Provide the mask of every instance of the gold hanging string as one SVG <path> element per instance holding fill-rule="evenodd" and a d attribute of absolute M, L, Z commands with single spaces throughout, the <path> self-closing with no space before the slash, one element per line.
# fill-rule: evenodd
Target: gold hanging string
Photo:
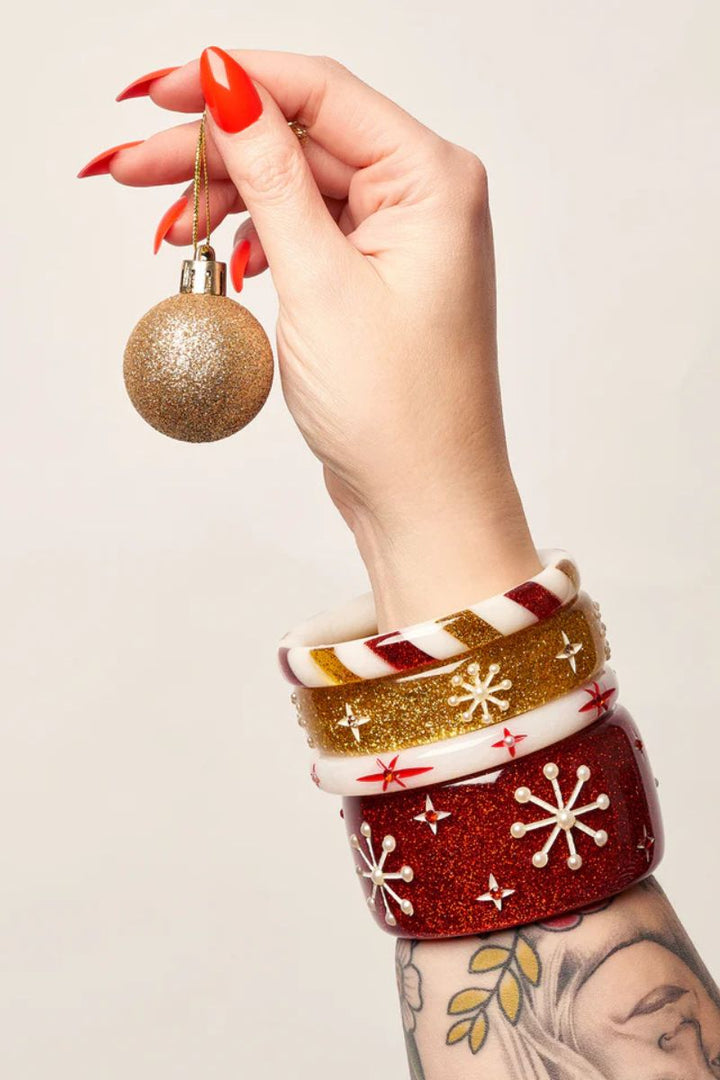
<path fill-rule="evenodd" d="M 194 252 L 193 258 L 197 261 L 199 244 L 200 190 L 202 185 L 204 188 L 205 200 L 205 230 L 206 240 L 204 246 L 210 247 L 211 226 L 210 215 L 210 201 L 206 145 L 206 114 L 203 113 L 200 123 L 195 159 L 193 190 L 193 218 L 192 241 Z"/>

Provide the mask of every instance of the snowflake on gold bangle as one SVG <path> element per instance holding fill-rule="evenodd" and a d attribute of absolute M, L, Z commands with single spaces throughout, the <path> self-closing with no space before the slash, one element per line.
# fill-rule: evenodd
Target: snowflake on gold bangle
<path fill-rule="evenodd" d="M 371 827 L 367 822 L 362 822 L 360 832 L 366 842 L 368 854 L 363 851 L 360 840 L 356 834 L 350 836 L 350 846 L 358 852 L 366 867 L 356 865 L 357 875 L 372 882 L 372 891 L 367 901 L 370 908 L 375 908 L 376 897 L 379 891 L 385 910 L 385 922 L 390 926 L 397 926 L 397 920 L 391 909 L 390 900 L 394 901 L 404 915 L 411 916 L 415 913 L 411 900 L 401 898 L 387 882 L 394 881 L 412 882 L 414 875 L 412 868 L 403 864 L 398 872 L 385 871 L 386 857 L 396 849 L 396 839 L 391 835 L 387 835 L 383 838 L 381 856 L 377 858 L 373 847 Z"/>
<path fill-rule="evenodd" d="M 453 693 L 448 699 L 448 703 L 454 707 L 469 702 L 468 708 L 463 711 L 462 716 L 465 721 L 470 721 L 478 708 L 482 709 L 482 721 L 485 725 L 491 721 L 490 705 L 495 705 L 502 713 L 509 708 L 509 702 L 497 696 L 497 692 L 509 690 L 512 686 L 512 681 L 506 678 L 495 684 L 494 680 L 501 670 L 497 663 L 490 664 L 487 676 L 482 677 L 478 663 L 474 662 L 468 665 L 465 676 L 458 674 L 454 675 L 451 681 L 452 686 L 464 690 L 463 694 Z"/>
<path fill-rule="evenodd" d="M 552 786 L 556 802 L 554 806 L 532 794 L 528 787 L 519 787 L 515 792 L 515 799 L 520 803 L 531 803 L 547 811 L 551 816 L 528 823 L 517 821 L 511 826 L 510 832 L 514 839 L 521 839 L 530 831 L 541 828 L 550 827 L 552 831 L 542 848 L 533 854 L 532 863 L 537 868 L 545 867 L 549 860 L 549 853 L 560 833 L 564 832 L 569 852 L 566 865 L 572 870 L 578 870 L 582 865 L 582 858 L 576 850 L 573 833 L 575 828 L 593 838 L 596 845 L 602 847 L 608 842 L 608 833 L 604 830 L 595 830 L 576 819 L 594 810 L 606 810 L 611 802 L 606 794 L 599 794 L 593 802 L 577 807 L 576 803 L 584 785 L 590 778 L 590 769 L 582 764 L 576 771 L 577 781 L 569 799 L 565 802 L 557 779 L 559 772 L 558 766 L 551 762 L 544 765 L 543 774 Z"/>

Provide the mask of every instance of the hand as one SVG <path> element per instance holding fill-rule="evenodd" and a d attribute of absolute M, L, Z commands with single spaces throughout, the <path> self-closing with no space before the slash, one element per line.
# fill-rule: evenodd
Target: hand
<path fill-rule="evenodd" d="M 251 242 L 247 274 L 260 273 L 269 265 L 279 297 L 277 340 L 280 371 L 286 401 L 309 446 L 323 464 L 329 494 L 354 533 L 374 586 L 380 626 L 405 623 L 451 610 L 523 580 L 540 568 L 507 460 L 497 374 L 494 258 L 485 169 L 475 155 L 443 139 L 332 60 L 288 54 L 210 49 L 202 58 L 149 83 L 150 96 L 161 107 L 181 112 L 201 111 L 208 102 L 208 151 L 214 224 L 228 213 L 246 209 L 251 214 L 235 238 Z M 121 183 L 140 185 L 174 183 L 192 176 L 197 123 L 168 130 L 112 156 L 108 170 Z M 166 235 L 170 243 L 189 243 L 192 207 L 187 205 Z M 286 121 L 297 117 L 311 135 L 302 146 Z"/>

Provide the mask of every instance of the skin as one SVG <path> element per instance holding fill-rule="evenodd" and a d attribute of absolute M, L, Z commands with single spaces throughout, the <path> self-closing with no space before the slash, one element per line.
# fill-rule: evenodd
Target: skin
<path fill-rule="evenodd" d="M 371 580 L 381 629 L 417 621 L 512 586 L 539 571 L 539 564 L 508 462 L 497 373 L 494 254 L 485 169 L 476 155 L 441 138 L 332 60 L 289 54 L 237 51 L 231 53 L 255 80 L 264 106 L 261 118 L 240 133 L 227 135 L 209 118 L 209 167 L 213 182 L 213 221 L 246 208 L 250 215 L 237 232 L 252 242 L 248 274 L 257 274 L 269 265 L 278 294 L 277 353 L 285 399 L 306 441 L 323 466 L 329 493 L 354 535 Z M 111 173 L 119 182 L 140 186 L 175 183 L 192 177 L 197 129 L 196 122 L 165 130 L 112 158 Z M 152 84 L 151 97 L 161 108 L 182 112 L 203 110 L 198 63 L 193 62 Z M 191 233 L 190 206 L 167 235 L 170 242 L 187 246 Z M 285 119 L 298 117 L 312 135 L 302 147 Z"/>
<path fill-rule="evenodd" d="M 230 214 L 248 212 L 235 237 L 251 241 L 248 276 L 270 270 L 279 298 L 277 352 L 285 399 L 302 433 L 323 467 L 329 494 L 352 531 L 370 577 L 382 630 L 428 618 L 513 586 L 539 571 L 538 559 L 508 462 L 497 373 L 494 257 L 486 172 L 475 154 L 446 141 L 330 59 L 269 52 L 232 52 L 254 80 L 264 106 L 260 119 L 238 134 L 228 135 L 207 119 L 212 225 Z M 488 1036 L 474 1054 L 466 1037 L 448 1045 L 449 1001 L 470 984 L 468 960 L 489 938 L 398 944 L 396 971 L 411 1072 L 415 1080 L 488 1076 L 495 1080 L 599 1080 L 694 1080 L 720 1076 L 720 1015 L 717 991 L 658 886 L 645 883 L 561 930 L 537 925 L 495 936 L 497 944 L 515 949 L 521 934 L 544 971 L 536 987 L 527 983 L 512 954 L 511 968 L 523 985 L 522 1011 L 510 1023 L 496 993 L 487 1002 Z M 171 185 L 192 178 L 198 125 L 196 121 L 164 130 L 111 158 L 110 171 L 115 180 L 133 186 Z M 149 95 L 161 109 L 196 114 L 204 109 L 197 61 L 152 82 Z M 561 962 L 584 979 L 572 992 L 570 1013 L 548 980 Z M 191 237 L 190 205 L 167 234 L 170 243 L 187 246 Z M 302 147 L 286 123 L 298 118 L 311 132 Z M 545 1058 L 537 1056 L 539 1044 L 563 1061 L 544 1073 Z"/>

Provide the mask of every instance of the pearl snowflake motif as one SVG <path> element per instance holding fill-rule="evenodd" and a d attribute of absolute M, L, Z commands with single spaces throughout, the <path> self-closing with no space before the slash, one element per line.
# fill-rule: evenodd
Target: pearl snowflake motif
<path fill-rule="evenodd" d="M 564 801 L 558 781 L 559 767 L 551 762 L 544 765 L 543 774 L 552 785 L 556 802 L 554 806 L 532 794 L 528 787 L 519 787 L 515 792 L 515 799 L 520 803 L 531 803 L 547 811 L 552 816 L 527 823 L 516 821 L 511 827 L 510 832 L 514 839 L 520 839 L 532 830 L 551 826 L 552 831 L 542 848 L 533 855 L 532 862 L 536 868 L 545 867 L 549 860 L 549 853 L 559 835 L 564 832 L 569 851 L 567 865 L 572 870 L 578 870 L 582 865 L 582 858 L 576 851 L 573 833 L 574 827 L 592 837 L 599 848 L 608 842 L 608 834 L 603 830 L 595 830 L 576 819 L 596 809 L 605 810 L 610 806 L 610 798 L 605 794 L 599 794 L 593 802 L 577 807 L 576 802 L 584 785 L 590 778 L 590 769 L 583 764 L 576 770 L 577 782 L 568 800 Z"/>
<path fill-rule="evenodd" d="M 503 712 L 509 708 L 509 702 L 496 696 L 498 691 L 509 690 L 512 686 L 511 680 L 505 678 L 496 684 L 492 681 L 500 671 L 500 666 L 494 663 L 489 666 L 487 676 L 482 677 L 478 663 L 473 662 L 468 665 L 465 678 L 459 674 L 454 675 L 451 681 L 452 686 L 463 689 L 465 694 L 452 694 L 448 699 L 448 703 L 454 707 L 469 701 L 468 707 L 462 714 L 464 721 L 470 721 L 478 707 L 482 710 L 483 725 L 491 720 L 490 706 L 495 705 Z"/>
<path fill-rule="evenodd" d="M 374 909 L 378 891 L 382 899 L 385 911 L 385 922 L 390 926 L 397 926 L 397 920 L 391 909 L 390 900 L 394 901 L 404 915 L 411 916 L 415 913 L 411 902 L 397 895 L 389 881 L 402 881 L 408 883 L 413 880 L 414 872 L 410 866 L 404 865 L 396 872 L 388 872 L 384 869 L 387 857 L 396 847 L 396 840 L 391 834 L 383 837 L 381 858 L 376 858 L 372 840 L 371 826 L 364 821 L 359 831 L 366 842 L 368 854 L 363 851 L 360 839 L 354 833 L 350 838 L 351 847 L 358 852 L 367 869 L 356 865 L 357 875 L 372 882 L 372 891 L 367 900 L 368 906 Z"/>

